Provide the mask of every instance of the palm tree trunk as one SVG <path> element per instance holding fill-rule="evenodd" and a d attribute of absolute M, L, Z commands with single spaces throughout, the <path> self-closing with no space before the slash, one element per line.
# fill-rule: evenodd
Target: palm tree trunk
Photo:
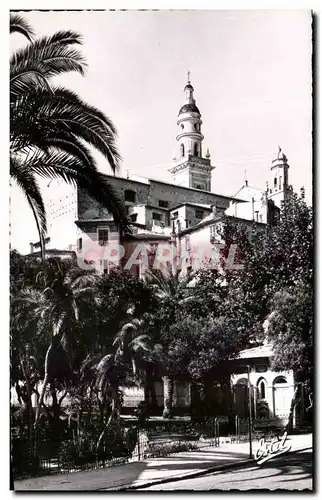
<path fill-rule="evenodd" d="M 163 378 L 162 376 L 163 383 L 164 399 L 164 403 L 163 418 L 168 418 L 172 416 L 173 408 L 174 385 L 174 381 L 173 378 L 168 376 L 164 376 Z"/>
<path fill-rule="evenodd" d="M 33 449 L 32 443 L 32 439 L 33 419 L 34 419 L 32 403 L 32 387 L 30 381 L 29 375 L 29 371 L 25 365 L 25 363 L 22 357 L 20 357 L 20 364 L 24 378 L 25 378 L 27 393 L 26 403 L 28 414 L 28 436 L 30 449 Z"/>
<path fill-rule="evenodd" d="M 98 450 L 101 442 L 106 432 L 112 423 L 115 418 L 117 414 L 117 390 L 116 388 L 112 390 L 112 395 L 111 412 L 109 418 L 100 435 L 96 445 L 96 449 Z"/>
<path fill-rule="evenodd" d="M 39 239 L 41 250 L 41 258 L 44 262 L 45 258 L 45 244 L 44 240 L 39 223 L 37 214 L 34 208 L 32 203 L 30 203 L 30 206 L 32 210 L 36 224 L 38 233 L 39 235 Z M 28 201 L 29 201 L 29 197 L 27 196 Z"/>
<path fill-rule="evenodd" d="M 40 410 L 41 407 L 43 403 L 44 397 L 48 382 L 49 378 L 49 359 L 53 348 L 53 344 L 52 342 L 47 350 L 47 351 L 45 359 L 45 373 L 44 380 L 42 388 L 39 399 L 38 400 L 36 411 L 35 422 L 35 426 L 37 423 L 39 418 Z"/>
<path fill-rule="evenodd" d="M 287 427 L 288 432 L 290 432 L 293 428 L 293 415 L 297 400 L 298 386 L 299 385 L 297 385 L 294 392 L 291 403 L 290 408 Z"/>

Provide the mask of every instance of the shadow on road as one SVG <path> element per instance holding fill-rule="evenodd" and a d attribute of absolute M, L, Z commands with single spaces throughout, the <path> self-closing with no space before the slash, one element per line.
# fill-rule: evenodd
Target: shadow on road
<path fill-rule="evenodd" d="M 286 479 L 279 479 L 280 482 L 285 482 L 296 481 L 312 478 L 312 452 L 308 451 L 300 453 L 285 455 L 276 459 L 272 459 L 259 466 L 258 464 L 246 468 L 249 472 L 254 471 L 254 480 L 266 479 L 270 477 L 286 476 Z M 233 483 L 251 482 L 253 478 L 246 477 L 248 478 L 237 477 L 245 474 L 245 467 L 244 469 L 235 471 L 236 478 L 229 481 Z M 258 475 L 255 471 L 257 472 L 262 469 L 264 474 Z M 225 472 L 220 473 L 225 475 Z M 269 470 L 272 473 L 268 473 Z"/>

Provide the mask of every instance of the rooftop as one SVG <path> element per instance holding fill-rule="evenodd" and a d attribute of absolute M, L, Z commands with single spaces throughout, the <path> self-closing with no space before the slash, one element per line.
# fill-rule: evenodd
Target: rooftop
<path fill-rule="evenodd" d="M 240 352 L 237 359 L 241 359 L 260 358 L 268 358 L 272 356 L 273 352 L 272 344 L 268 344 L 264 345 L 248 349 L 246 349 Z"/>

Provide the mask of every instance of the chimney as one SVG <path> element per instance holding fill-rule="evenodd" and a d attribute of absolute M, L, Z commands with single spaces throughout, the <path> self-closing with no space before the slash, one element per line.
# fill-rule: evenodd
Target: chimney
<path fill-rule="evenodd" d="M 30 252 L 31 254 L 34 253 L 34 244 L 30 242 Z"/>

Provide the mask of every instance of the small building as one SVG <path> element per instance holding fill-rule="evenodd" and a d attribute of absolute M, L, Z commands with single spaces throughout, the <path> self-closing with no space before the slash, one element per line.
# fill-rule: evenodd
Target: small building
<path fill-rule="evenodd" d="M 250 381 L 251 390 L 252 412 L 254 418 L 277 419 L 285 425 L 288 421 L 292 399 L 295 391 L 295 385 L 293 372 L 278 372 L 271 369 L 270 364 L 270 359 L 273 354 L 272 345 L 266 343 L 264 345 L 244 350 L 240 352 L 238 358 L 231 361 L 233 374 L 231 377 L 231 384 L 233 392 L 233 401 L 234 413 L 242 418 L 246 418 L 248 414 L 249 403 L 248 396 L 248 385 Z"/>

